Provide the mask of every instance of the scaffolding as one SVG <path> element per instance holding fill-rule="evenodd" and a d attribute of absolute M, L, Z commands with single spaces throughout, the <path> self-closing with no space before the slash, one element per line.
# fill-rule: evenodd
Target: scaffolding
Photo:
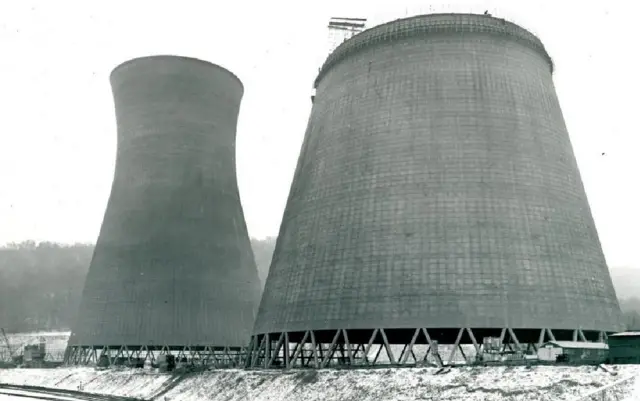
<path fill-rule="evenodd" d="M 342 43 L 365 29 L 367 19 L 362 18 L 331 17 L 328 25 L 329 31 L 329 54 Z"/>

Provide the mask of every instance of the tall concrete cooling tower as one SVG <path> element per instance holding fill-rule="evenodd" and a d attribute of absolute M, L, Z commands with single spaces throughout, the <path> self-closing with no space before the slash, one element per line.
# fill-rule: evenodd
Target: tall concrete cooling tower
<path fill-rule="evenodd" d="M 620 311 L 552 81 L 553 64 L 542 43 L 532 33 L 504 20 L 482 15 L 438 14 L 399 20 L 366 30 L 343 43 L 328 57 L 315 82 L 316 95 L 255 326 L 248 366 L 366 364 L 384 360 L 371 349 L 377 345 L 387 363 L 416 363 L 415 344 L 430 344 L 429 359 L 439 363 L 443 348 L 452 362 L 457 345 L 465 342 L 484 358 L 491 350 L 540 344 L 544 340 L 594 340 L 620 328 Z"/>
<path fill-rule="evenodd" d="M 104 219 L 86 281 L 79 313 L 66 357 L 69 363 L 83 363 L 104 355 L 101 362 L 134 358 L 151 358 L 155 352 L 170 351 L 192 357 L 225 363 L 243 354 L 250 339 L 261 290 L 236 181 L 236 124 L 244 89 L 239 79 L 224 68 L 196 59 L 172 56 L 154 56 L 131 60 L 115 68 L 111 75 L 118 129 L 115 176 Z"/>

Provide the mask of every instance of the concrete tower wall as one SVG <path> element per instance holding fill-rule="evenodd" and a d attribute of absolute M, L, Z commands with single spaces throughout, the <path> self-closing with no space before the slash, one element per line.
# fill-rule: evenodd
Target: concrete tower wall
<path fill-rule="evenodd" d="M 235 166 L 236 123 L 244 88 L 238 78 L 223 68 L 200 60 L 169 56 L 156 56 L 131 60 L 117 67 L 111 75 L 118 129 L 117 160 L 112 190 L 86 282 L 79 314 L 70 344 L 101 346 L 142 345 L 171 346 L 200 345 L 223 346 L 245 346 L 249 340 L 260 295 L 260 286 L 239 196 Z"/>
<path fill-rule="evenodd" d="M 253 334 L 318 330 L 392 328 L 485 328 L 617 330 L 620 312 L 552 80 L 552 62 L 538 39 L 518 26 L 483 15 L 430 15 L 401 20 L 371 29 L 345 42 L 329 57 L 316 82 L 317 92 Z"/>

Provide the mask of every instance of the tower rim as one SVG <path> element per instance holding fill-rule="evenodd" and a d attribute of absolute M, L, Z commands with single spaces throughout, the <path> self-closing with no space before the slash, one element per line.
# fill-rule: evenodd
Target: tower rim
<path fill-rule="evenodd" d="M 244 85 L 241 79 L 234 73 L 228 69 L 218 64 L 209 61 L 194 57 L 168 54 L 157 54 L 155 55 L 151 55 L 136 57 L 117 64 L 112 70 L 110 74 L 110 81 L 113 81 L 114 77 L 124 68 L 138 62 L 156 60 L 179 60 L 187 62 L 204 64 L 210 67 L 213 67 L 226 73 L 232 77 L 240 86 L 244 93 Z"/>
<path fill-rule="evenodd" d="M 332 67 L 357 52 L 388 40 L 401 38 L 432 35 L 446 33 L 466 33 L 489 34 L 505 36 L 530 48 L 537 52 L 548 62 L 551 75 L 554 70 L 554 64 L 543 43 L 537 36 L 528 30 L 512 22 L 489 15 L 469 13 L 433 13 L 401 18 L 381 24 L 365 30 L 353 36 L 342 43 L 331 52 L 321 67 L 313 85 L 314 89 L 318 87 L 320 82 Z"/>

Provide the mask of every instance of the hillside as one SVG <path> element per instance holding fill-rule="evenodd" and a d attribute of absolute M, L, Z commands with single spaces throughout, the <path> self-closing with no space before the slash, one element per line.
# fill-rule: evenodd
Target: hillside
<path fill-rule="evenodd" d="M 633 304 L 640 308 L 640 268 L 626 267 L 617 267 L 610 269 L 611 275 L 617 294 L 620 299 L 629 299 L 636 298 L 637 302 Z"/>

